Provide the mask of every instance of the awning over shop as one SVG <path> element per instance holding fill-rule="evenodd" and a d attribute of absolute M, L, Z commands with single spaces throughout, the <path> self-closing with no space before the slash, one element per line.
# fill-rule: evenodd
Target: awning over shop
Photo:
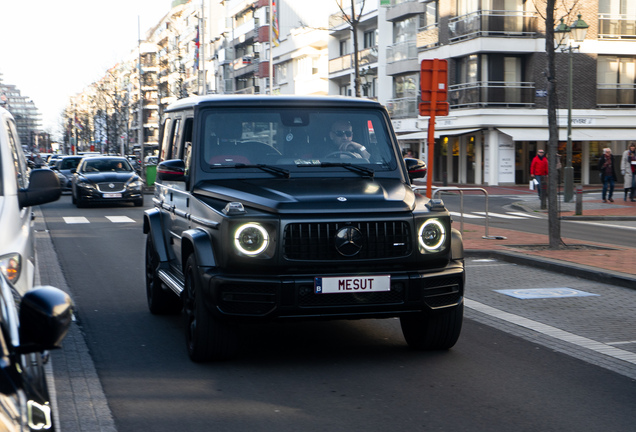
<path fill-rule="evenodd" d="M 445 130 L 435 130 L 435 138 L 438 138 L 444 136 L 450 136 L 461 135 L 469 133 L 480 130 L 482 128 L 471 128 L 467 129 L 463 129 Z"/>
<path fill-rule="evenodd" d="M 434 134 L 436 139 L 442 136 L 446 136 L 461 135 L 472 132 L 480 130 L 480 128 L 471 128 L 469 129 L 459 129 L 440 131 L 436 130 Z M 400 135 L 398 135 L 398 140 L 407 140 L 428 139 L 428 131 L 420 131 L 422 132 L 417 132 Z"/>
<path fill-rule="evenodd" d="M 613 129 L 591 128 L 574 128 L 572 131 L 572 141 L 610 141 L 631 140 L 636 138 L 636 129 Z M 512 137 L 514 141 L 548 141 L 549 137 L 549 132 L 547 128 L 498 128 L 499 131 Z M 559 128 L 559 141 L 567 141 L 567 128 Z"/>

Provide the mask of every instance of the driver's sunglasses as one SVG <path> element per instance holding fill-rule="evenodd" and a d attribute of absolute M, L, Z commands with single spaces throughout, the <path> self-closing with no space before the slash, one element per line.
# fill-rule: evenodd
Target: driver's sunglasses
<path fill-rule="evenodd" d="M 352 137 L 352 131 L 341 130 L 337 130 L 335 131 L 331 131 L 338 137 L 342 137 L 346 135 L 346 137 Z"/>

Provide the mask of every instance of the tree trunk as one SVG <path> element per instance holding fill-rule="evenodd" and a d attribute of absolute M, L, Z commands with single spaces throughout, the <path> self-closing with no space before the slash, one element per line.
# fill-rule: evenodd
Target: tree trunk
<path fill-rule="evenodd" d="M 549 168 L 548 173 L 548 213 L 549 247 L 552 249 L 560 249 L 562 245 L 561 239 L 558 203 L 558 172 L 556 168 L 557 164 L 558 138 L 559 133 L 557 119 L 557 88 L 555 58 L 554 35 L 554 18 L 555 0 L 547 0 L 546 9 L 546 39 L 547 69 L 548 114 L 549 136 L 548 147 L 547 151 Z"/>

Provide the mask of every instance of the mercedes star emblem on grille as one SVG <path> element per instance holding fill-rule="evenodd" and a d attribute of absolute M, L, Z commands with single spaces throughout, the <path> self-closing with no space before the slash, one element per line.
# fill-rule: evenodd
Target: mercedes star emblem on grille
<path fill-rule="evenodd" d="M 340 254 L 344 256 L 354 256 L 360 252 L 363 246 L 363 236 L 359 229 L 350 226 L 339 229 L 335 237 L 335 247 Z"/>
<path fill-rule="evenodd" d="M 112 183 L 111 183 L 108 185 L 110 189 L 112 189 L 116 186 Z"/>

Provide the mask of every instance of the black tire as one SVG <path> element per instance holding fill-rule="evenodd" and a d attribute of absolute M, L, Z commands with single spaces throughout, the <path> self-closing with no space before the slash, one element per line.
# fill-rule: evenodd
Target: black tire
<path fill-rule="evenodd" d="M 237 349 L 237 337 L 233 326 L 214 317 L 206 308 L 202 292 L 201 280 L 198 271 L 198 267 L 194 254 L 191 254 L 186 262 L 185 279 L 184 307 L 186 326 L 186 342 L 188 354 L 191 360 L 195 362 L 204 362 L 229 359 L 235 356 Z"/>
<path fill-rule="evenodd" d="M 79 194 L 78 195 L 75 200 L 75 204 L 77 208 L 82 208 L 86 207 L 86 204 Z"/>
<path fill-rule="evenodd" d="M 77 200 L 76 199 L 75 194 L 72 190 L 71 192 L 72 198 L 72 204 L 75 205 L 77 204 Z"/>
<path fill-rule="evenodd" d="M 134 201 L 134 205 L 137 207 L 139 207 L 143 206 L 144 202 L 144 200 L 143 196 L 138 200 Z"/>
<path fill-rule="evenodd" d="M 461 332 L 463 317 L 464 305 L 462 303 L 452 308 L 439 311 L 434 311 L 428 314 L 413 314 L 400 317 L 401 326 L 404 337 L 410 348 L 418 350 L 444 350 L 452 348 L 457 341 Z"/>
<path fill-rule="evenodd" d="M 159 266 L 159 258 L 150 234 L 147 236 L 145 260 L 145 276 L 147 301 L 149 310 L 153 314 L 159 315 L 178 314 L 182 309 L 182 301 L 175 293 L 168 289 L 164 288 L 163 284 L 157 274 Z"/>

